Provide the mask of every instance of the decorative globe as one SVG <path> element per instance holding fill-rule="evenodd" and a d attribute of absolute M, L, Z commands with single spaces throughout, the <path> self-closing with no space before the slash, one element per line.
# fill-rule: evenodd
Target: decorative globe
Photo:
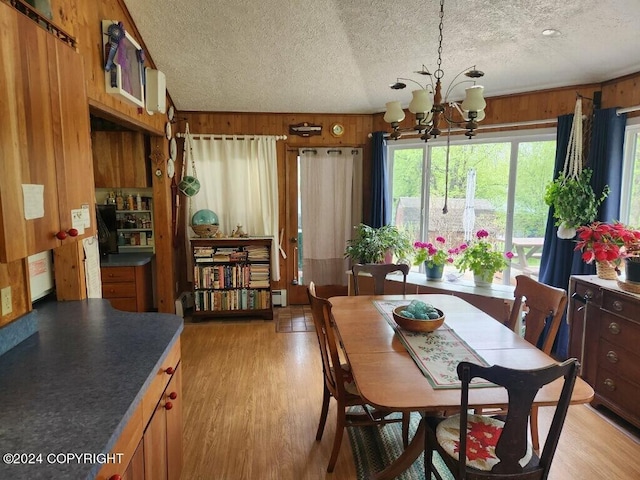
<path fill-rule="evenodd" d="M 190 176 L 184 176 L 184 178 L 179 182 L 178 187 L 179 191 L 188 197 L 192 197 L 198 193 L 200 189 L 200 183 L 196 177 Z"/>
<path fill-rule="evenodd" d="M 217 233 L 219 226 L 219 220 L 216 213 L 207 209 L 202 209 L 194 213 L 191 220 L 191 225 L 194 232 L 200 237 L 213 237 Z"/>
<path fill-rule="evenodd" d="M 195 212 L 192 217 L 191 222 L 192 225 L 219 225 L 219 221 L 218 217 L 216 213 L 210 210 L 206 209 L 202 209 Z"/>

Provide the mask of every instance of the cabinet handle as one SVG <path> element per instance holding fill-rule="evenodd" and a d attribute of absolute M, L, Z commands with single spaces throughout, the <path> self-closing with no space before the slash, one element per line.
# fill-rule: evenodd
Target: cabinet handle
<path fill-rule="evenodd" d="M 606 355 L 607 358 L 609 362 L 613 363 L 617 363 L 618 361 L 618 357 L 615 351 L 609 351 Z"/>
<path fill-rule="evenodd" d="M 618 324 L 615 322 L 611 322 L 608 327 L 608 328 L 610 332 L 611 333 L 615 335 L 619 334 L 621 330 L 619 324 Z"/>
<path fill-rule="evenodd" d="M 177 398 L 177 394 L 176 392 L 172 392 L 168 395 L 170 399 L 175 400 Z"/>
<path fill-rule="evenodd" d="M 73 228 L 70 229 L 66 231 L 61 230 L 55 234 L 55 237 L 60 240 L 63 240 L 67 238 L 67 236 L 74 237 L 76 237 L 79 233 L 77 229 Z"/>
<path fill-rule="evenodd" d="M 170 374 L 168 375 L 172 375 L 174 372 L 174 368 L 172 367 L 168 367 L 167 369 L 166 367 L 165 373 Z"/>
<path fill-rule="evenodd" d="M 621 301 L 615 300 L 612 305 L 614 311 L 621 312 L 623 309 L 623 305 Z"/>
<path fill-rule="evenodd" d="M 174 407 L 173 406 L 172 402 L 166 402 L 165 404 L 165 408 L 166 410 L 170 410 Z"/>
<path fill-rule="evenodd" d="M 605 387 L 610 391 L 615 391 L 616 387 L 615 382 L 612 380 L 608 378 L 604 381 L 604 383 Z"/>
<path fill-rule="evenodd" d="M 115 474 L 110 477 L 109 476 L 109 480 L 122 480 L 122 479 L 121 475 L 117 474 Z"/>

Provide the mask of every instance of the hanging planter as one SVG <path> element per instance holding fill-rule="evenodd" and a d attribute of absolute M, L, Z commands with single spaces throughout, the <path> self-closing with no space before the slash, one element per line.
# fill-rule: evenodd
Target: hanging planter
<path fill-rule="evenodd" d="M 580 96 L 576 102 L 572 126 L 563 172 L 545 188 L 545 204 L 554 207 L 553 215 L 556 220 L 555 225 L 558 226 L 557 237 L 564 239 L 570 239 L 576 236 L 576 228 L 590 223 L 596 219 L 599 206 L 608 195 L 610 189 L 606 185 L 598 198 L 591 185 L 592 170 L 588 168 L 583 168 L 583 162 L 582 105 Z"/>

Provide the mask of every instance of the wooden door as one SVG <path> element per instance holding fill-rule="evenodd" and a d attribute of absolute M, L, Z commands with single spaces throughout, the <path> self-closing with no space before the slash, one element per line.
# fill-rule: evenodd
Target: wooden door
<path fill-rule="evenodd" d="M 145 470 L 144 475 L 145 480 L 167 480 L 167 444 L 166 439 L 167 432 L 166 419 L 165 400 L 163 395 L 155 410 L 144 433 L 143 440 Z"/>
<path fill-rule="evenodd" d="M 141 439 L 138 446 L 135 451 L 128 466 L 126 470 L 122 476 L 122 480 L 145 480 L 144 447 L 143 440 Z"/>

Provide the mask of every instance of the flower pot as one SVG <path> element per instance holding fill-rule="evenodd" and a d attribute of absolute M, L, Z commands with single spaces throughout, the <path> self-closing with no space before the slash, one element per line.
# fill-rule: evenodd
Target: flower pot
<path fill-rule="evenodd" d="M 474 282 L 476 286 L 481 287 L 486 287 L 490 286 L 493 282 L 494 272 L 484 272 L 480 274 L 474 274 Z"/>
<path fill-rule="evenodd" d="M 635 261 L 629 258 L 625 259 L 625 270 L 626 282 L 640 285 L 640 263 L 639 259 L 635 259 Z"/>
<path fill-rule="evenodd" d="M 434 265 L 433 267 L 429 267 L 425 261 L 425 265 L 426 277 L 429 280 L 438 280 L 442 279 L 444 266 L 442 265 Z"/>
<path fill-rule="evenodd" d="M 599 278 L 611 280 L 617 280 L 617 273 L 614 266 L 609 262 L 596 262 L 596 273 Z"/>

